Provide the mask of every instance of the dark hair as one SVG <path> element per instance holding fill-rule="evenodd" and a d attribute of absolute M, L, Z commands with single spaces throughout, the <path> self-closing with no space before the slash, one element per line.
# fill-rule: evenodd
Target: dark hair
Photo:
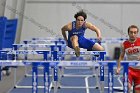
<path fill-rule="evenodd" d="M 87 17 L 87 14 L 82 10 L 78 12 L 74 15 L 74 19 L 75 17 L 77 19 L 78 16 L 82 16 L 84 19 L 84 21 Z"/>
<path fill-rule="evenodd" d="M 136 28 L 139 33 L 139 29 L 136 25 L 132 25 L 128 27 L 128 34 L 131 28 Z"/>

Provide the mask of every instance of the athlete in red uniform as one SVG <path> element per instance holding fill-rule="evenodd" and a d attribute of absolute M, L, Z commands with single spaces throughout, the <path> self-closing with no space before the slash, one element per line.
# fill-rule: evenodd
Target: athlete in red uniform
<path fill-rule="evenodd" d="M 137 26 L 133 25 L 132 25 L 128 28 L 128 32 L 129 40 L 124 41 L 122 45 L 122 49 L 118 62 L 116 73 L 119 74 L 121 69 L 120 61 L 121 62 L 124 58 L 125 53 L 127 57 L 127 60 L 140 60 L 140 38 L 138 37 L 136 36 L 138 36 L 138 32 L 139 30 Z M 130 91 L 132 85 L 134 84 L 134 89 L 135 93 L 140 93 L 140 65 L 135 65 L 137 66 L 130 66 L 129 69 L 128 78 L 129 86 L 128 84 L 129 90 Z"/>

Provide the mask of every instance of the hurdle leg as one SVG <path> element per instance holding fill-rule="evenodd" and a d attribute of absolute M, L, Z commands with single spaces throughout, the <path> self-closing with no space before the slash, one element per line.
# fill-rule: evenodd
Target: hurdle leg
<path fill-rule="evenodd" d="M 25 66 L 25 77 L 28 76 L 27 70 L 27 66 Z M 28 60 L 28 54 L 24 54 L 24 60 Z M 25 46 L 24 50 L 28 50 L 27 46 L 26 48 Z M 24 43 L 27 44 L 27 42 Z"/>
<path fill-rule="evenodd" d="M 14 88 L 16 88 L 17 84 L 17 68 L 15 68 L 14 71 Z"/>
<path fill-rule="evenodd" d="M 98 75 L 99 77 L 98 71 L 99 73 L 99 66 L 93 66 L 93 72 L 95 73 L 96 83 L 96 88 L 100 88 L 99 89 L 101 92 L 101 87 L 99 83 L 100 83 L 99 79 Z M 96 64 L 98 60 L 98 56 L 97 55 L 93 55 L 93 56 L 95 59 Z"/>
<path fill-rule="evenodd" d="M 2 66 L 0 66 L 0 82 L 2 79 Z M 0 51 L 0 60 L 2 60 L 2 53 Z"/>
<path fill-rule="evenodd" d="M 102 65 L 100 65 L 100 93 L 104 93 L 104 66 Z"/>
<path fill-rule="evenodd" d="M 52 74 L 51 79 L 52 84 L 51 88 L 54 88 L 54 67 L 51 67 L 51 76 Z"/>
<path fill-rule="evenodd" d="M 52 88 L 54 89 L 54 93 L 57 93 L 58 85 L 58 70 L 57 66 L 55 66 L 51 68 L 52 78 Z"/>
<path fill-rule="evenodd" d="M 110 63 L 108 63 L 108 93 L 113 93 L 113 83 L 114 85 L 113 78 L 113 67 L 114 65 Z"/>
<path fill-rule="evenodd" d="M 14 88 L 18 87 L 17 86 L 17 67 L 15 67 L 14 70 Z M 14 57 L 15 55 L 14 60 L 16 60 L 18 59 L 18 56 L 15 52 Z M 17 50 L 17 46 L 14 46 L 14 50 Z"/>
<path fill-rule="evenodd" d="M 37 63 L 33 63 L 32 66 L 32 93 L 38 93 L 38 87 L 37 89 L 38 83 L 38 79 L 37 74 L 38 76 L 37 65 L 38 67 Z"/>
<path fill-rule="evenodd" d="M 123 86 L 124 85 L 123 87 L 124 93 L 128 93 L 129 92 L 128 89 L 128 69 L 129 63 L 124 63 L 123 65 L 124 71 L 123 72 L 124 80 L 123 84 L 124 82 Z"/>
<path fill-rule="evenodd" d="M 44 63 L 44 93 L 50 93 L 49 86 L 50 86 L 49 73 L 49 63 Z"/>
<path fill-rule="evenodd" d="M 58 66 L 54 66 L 54 93 L 57 93 L 58 85 Z"/>
<path fill-rule="evenodd" d="M 24 70 L 25 76 L 26 78 L 28 75 L 27 71 L 27 67 L 25 65 L 25 72 Z"/>
<path fill-rule="evenodd" d="M 98 68 L 99 67 L 94 66 L 92 67 L 93 71 L 93 76 L 95 76 L 96 81 L 96 85 L 95 86 L 97 90 L 100 86 L 98 85 L 100 85 L 99 82 L 98 71 L 99 73 Z"/>
<path fill-rule="evenodd" d="M 61 66 L 62 67 L 58 67 L 58 88 L 62 87 L 61 86 L 61 79 L 63 75 L 64 68 Z"/>
<path fill-rule="evenodd" d="M 25 72 L 25 77 L 28 76 L 27 66 L 25 66 L 25 71 L 24 74 Z M 24 59 L 27 60 L 28 59 L 28 55 L 27 54 L 23 55 L 25 56 Z"/>
<path fill-rule="evenodd" d="M 0 82 L 2 78 L 2 69 L 0 65 Z"/>

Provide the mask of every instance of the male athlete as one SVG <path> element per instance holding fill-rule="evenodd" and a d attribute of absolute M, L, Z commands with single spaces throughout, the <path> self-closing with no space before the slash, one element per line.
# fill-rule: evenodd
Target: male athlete
<path fill-rule="evenodd" d="M 137 26 L 133 25 L 132 25 L 128 28 L 128 32 L 129 40 L 124 41 L 122 45 L 122 49 L 118 62 L 118 64 L 116 72 L 118 74 L 120 73 L 121 67 L 120 63 L 124 58 L 125 53 L 126 55 L 128 60 L 140 60 L 140 38 L 138 37 L 136 36 L 138 36 L 139 28 Z M 129 66 L 128 79 L 128 84 L 129 82 L 128 88 L 129 86 L 129 93 L 131 88 L 131 87 L 134 83 L 134 89 L 135 93 L 140 93 L 140 65 L 135 65 L 137 66 Z"/>
<path fill-rule="evenodd" d="M 74 15 L 74 19 L 75 17 L 76 21 L 71 22 L 64 26 L 63 26 L 61 30 L 62 30 L 62 34 L 68 46 L 69 47 L 74 49 L 75 51 L 76 56 L 79 57 L 80 55 L 80 48 L 89 49 L 87 50 L 92 50 L 103 51 L 104 49 L 101 45 L 90 40 L 85 38 L 84 35 L 85 31 L 87 28 L 91 30 L 96 32 L 97 36 L 97 39 L 100 40 L 101 40 L 101 33 L 99 29 L 94 25 L 89 22 L 87 22 L 85 21 L 87 17 L 86 13 L 82 10 L 78 12 Z M 66 32 L 67 30 L 68 32 L 68 37 L 67 39 Z"/>

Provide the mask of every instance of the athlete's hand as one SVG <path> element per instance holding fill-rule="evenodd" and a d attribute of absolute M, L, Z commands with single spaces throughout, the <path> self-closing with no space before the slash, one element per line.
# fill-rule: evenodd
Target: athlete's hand
<path fill-rule="evenodd" d="M 116 70 L 116 74 L 119 74 L 121 69 L 121 67 L 119 65 Z"/>
<path fill-rule="evenodd" d="M 97 37 L 97 38 L 100 42 L 102 39 L 101 37 Z"/>
<path fill-rule="evenodd" d="M 101 43 L 102 38 L 101 37 L 97 37 L 97 41 L 100 45 Z"/>
<path fill-rule="evenodd" d="M 139 57 L 138 55 L 137 60 L 140 61 L 140 56 Z"/>

